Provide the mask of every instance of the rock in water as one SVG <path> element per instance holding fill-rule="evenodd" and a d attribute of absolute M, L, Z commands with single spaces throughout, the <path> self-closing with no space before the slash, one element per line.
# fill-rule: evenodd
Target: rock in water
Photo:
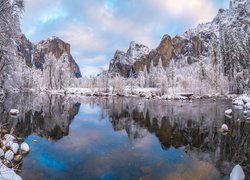
<path fill-rule="evenodd" d="M 227 132 L 225 131 L 229 131 L 228 126 L 225 124 L 224 123 L 221 127 L 222 131 Z"/>
<path fill-rule="evenodd" d="M 22 159 L 22 156 L 21 155 L 18 155 L 14 156 L 14 161 L 15 163 L 19 163 Z"/>
<path fill-rule="evenodd" d="M 13 154 L 17 154 L 19 148 L 19 144 L 15 143 L 14 142 L 11 146 L 11 150 L 15 153 Z"/>
<path fill-rule="evenodd" d="M 11 115 L 17 115 L 19 112 L 19 110 L 17 109 L 11 109 L 10 112 Z"/>
<path fill-rule="evenodd" d="M 27 143 L 23 142 L 21 145 L 21 149 L 23 154 L 25 154 L 29 152 L 30 150 L 29 145 Z"/>
<path fill-rule="evenodd" d="M 22 180 L 22 178 L 18 175 L 11 169 L 2 164 L 2 163 L 1 161 L 0 170 L 0 175 L 1 179 L 8 180 Z"/>
<path fill-rule="evenodd" d="M 244 180 L 245 179 L 245 175 L 243 170 L 240 165 L 236 165 L 233 169 L 230 175 L 230 180 Z"/>
<path fill-rule="evenodd" d="M 11 140 L 4 140 L 2 141 L 3 145 L 7 148 L 11 148 L 10 147 L 13 143 L 13 141 Z"/>
<path fill-rule="evenodd" d="M 4 139 L 7 140 L 12 140 L 12 141 L 16 139 L 13 135 L 9 134 L 5 134 Z"/>
<path fill-rule="evenodd" d="M 0 150 L 0 157 L 4 156 L 4 151 L 1 147 Z"/>
<path fill-rule="evenodd" d="M 8 150 L 5 154 L 5 159 L 7 159 L 9 161 L 13 160 L 14 156 L 14 153 L 10 150 Z"/>
<path fill-rule="evenodd" d="M 227 115 L 231 115 L 233 111 L 231 110 L 233 109 L 229 109 L 225 111 L 226 116 Z"/>

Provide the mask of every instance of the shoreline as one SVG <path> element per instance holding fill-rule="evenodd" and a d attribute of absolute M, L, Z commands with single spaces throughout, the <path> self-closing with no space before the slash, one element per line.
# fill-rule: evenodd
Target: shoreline
<path fill-rule="evenodd" d="M 246 94 L 224 94 L 224 95 L 216 93 L 217 94 L 206 94 L 208 95 L 192 94 L 189 99 L 187 96 L 180 95 L 188 92 L 182 93 L 183 92 L 164 94 L 162 95 L 158 94 L 158 89 L 152 88 L 141 88 L 135 89 L 131 92 L 132 91 L 125 90 L 125 92 L 120 92 L 122 93 L 117 92 L 113 93 L 107 92 L 102 91 L 102 90 L 86 88 L 66 88 L 68 89 L 58 90 L 46 90 L 42 89 L 38 90 L 33 89 L 29 89 L 6 93 L 5 95 L 2 94 L 2 96 L 9 95 L 14 94 L 25 93 L 46 94 L 51 94 L 68 96 L 81 97 L 117 97 L 138 98 L 144 99 L 171 100 L 191 100 L 208 99 L 212 99 L 216 101 L 216 99 L 234 99 L 241 96 L 243 96 Z"/>

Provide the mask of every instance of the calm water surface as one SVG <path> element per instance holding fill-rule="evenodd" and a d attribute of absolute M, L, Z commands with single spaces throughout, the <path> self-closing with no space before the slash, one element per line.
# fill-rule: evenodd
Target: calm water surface
<path fill-rule="evenodd" d="M 11 96 L 0 106 L 2 114 L 0 119 L 2 123 L 9 122 L 8 128 L 14 127 L 16 134 L 25 137 L 25 141 L 30 145 L 31 151 L 24 159 L 20 174 L 23 179 L 108 179 L 183 179 L 227 179 L 234 164 L 240 163 L 244 167 L 244 171 L 249 174 L 250 166 L 249 158 L 250 140 L 248 135 L 250 126 L 241 115 L 241 110 L 235 109 L 235 114 L 231 119 L 224 116 L 224 111 L 231 107 L 231 100 L 219 100 L 215 103 L 210 100 L 196 100 L 191 104 L 185 101 L 171 101 L 147 100 L 128 98 L 84 98 L 80 99 L 51 95 L 31 95 L 27 94 L 20 96 Z M 9 116 L 5 113 L 11 108 L 19 108 L 21 112 L 18 118 Z M 231 132 L 227 135 L 220 134 L 218 130 L 224 122 L 229 125 Z M 242 121 L 237 121 L 238 117 Z"/>

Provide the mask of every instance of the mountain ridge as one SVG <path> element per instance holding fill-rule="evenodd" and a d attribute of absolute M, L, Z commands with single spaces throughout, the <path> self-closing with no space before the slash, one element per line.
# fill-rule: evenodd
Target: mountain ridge
<path fill-rule="evenodd" d="M 249 38 L 250 26 L 250 0 L 235 0 L 230 2 L 229 10 L 220 9 L 215 17 L 211 22 L 200 24 L 195 28 L 190 29 L 180 36 L 172 37 L 168 35 L 164 35 L 159 45 L 148 53 L 143 54 L 141 58 L 137 58 L 130 60 L 130 64 L 125 61 L 127 54 L 123 52 L 118 51 L 110 62 L 109 73 L 113 76 L 120 75 L 126 78 L 131 77 L 139 77 L 146 68 L 148 73 L 152 72 L 152 68 L 157 66 L 160 63 L 165 70 L 165 74 L 172 74 L 168 72 L 174 71 L 175 76 L 184 76 L 180 78 L 183 82 L 185 77 L 184 73 L 194 81 L 202 81 L 204 80 L 211 84 L 215 81 L 218 86 L 222 80 L 229 85 L 220 88 L 224 90 L 227 89 L 229 92 L 240 93 L 250 88 L 250 81 L 248 77 L 250 74 L 250 60 L 249 56 L 250 52 Z M 173 79 L 174 83 L 178 83 L 176 78 L 169 75 L 165 75 L 166 78 Z M 202 77 L 198 77 L 198 74 L 203 74 Z M 214 71 L 212 76 L 210 71 Z M 194 68 L 194 72 L 190 70 Z M 214 91 L 219 91 L 218 89 Z"/>

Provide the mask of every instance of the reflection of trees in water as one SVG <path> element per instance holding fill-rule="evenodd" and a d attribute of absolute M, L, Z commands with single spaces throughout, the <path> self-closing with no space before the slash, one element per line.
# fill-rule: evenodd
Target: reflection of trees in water
<path fill-rule="evenodd" d="M 7 97 L 4 102 L 0 107 L 1 111 L 1 116 L 0 120 L 3 124 L 8 122 L 8 126 L 9 130 L 12 126 L 15 130 L 15 133 L 20 136 L 25 137 L 33 133 L 45 138 L 53 140 L 57 140 L 68 134 L 71 121 L 78 112 L 80 107 L 80 103 L 74 103 L 74 101 L 65 97 L 66 96 L 52 95 L 44 94 L 40 95 L 30 94 L 24 94 L 18 96 L 12 95 L 11 97 Z M 20 110 L 19 118 L 11 117 L 8 113 L 11 108 L 16 108 Z"/>
<path fill-rule="evenodd" d="M 224 175 L 229 174 L 233 164 L 241 164 L 243 167 L 245 172 L 249 174 L 250 168 L 250 140 L 249 135 L 250 125 L 245 122 L 236 122 L 237 116 L 230 120 L 224 118 L 224 110 L 228 107 L 227 102 L 219 102 L 215 103 L 211 102 L 196 102 L 191 105 L 186 103 L 176 102 L 169 103 L 167 102 L 162 102 L 161 108 L 158 101 L 144 101 L 142 105 L 138 105 L 138 100 L 123 100 L 117 99 L 117 103 L 110 104 L 104 109 L 109 109 L 109 113 L 110 120 L 113 126 L 114 130 L 120 130 L 125 129 L 130 138 L 142 138 L 146 136 L 148 132 L 154 134 L 159 140 L 164 150 L 172 146 L 176 148 L 184 147 L 186 152 L 200 159 L 213 163 Z M 217 131 L 223 122 L 227 123 L 231 131 L 228 135 L 223 135 Z"/>

